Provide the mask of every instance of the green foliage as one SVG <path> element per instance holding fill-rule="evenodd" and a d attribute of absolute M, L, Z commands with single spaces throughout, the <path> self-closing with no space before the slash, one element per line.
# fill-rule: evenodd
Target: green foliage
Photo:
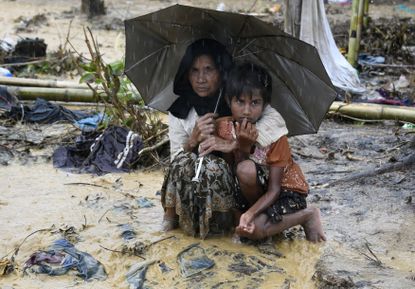
<path fill-rule="evenodd" d="M 145 139 L 157 133 L 164 126 L 158 117 L 154 117 L 151 113 L 143 109 L 144 103 L 138 92 L 124 73 L 125 64 L 123 59 L 107 64 L 103 60 L 99 52 L 98 46 L 94 39 L 90 30 L 88 30 L 90 38 L 85 31 L 86 42 L 92 59 L 86 63 L 79 63 L 82 72 L 80 81 L 86 83 L 94 92 L 98 100 L 107 104 L 106 108 L 106 112 L 109 116 L 109 122 L 105 125 L 118 125 L 127 127 L 134 131 L 139 132 L 141 136 Z"/>

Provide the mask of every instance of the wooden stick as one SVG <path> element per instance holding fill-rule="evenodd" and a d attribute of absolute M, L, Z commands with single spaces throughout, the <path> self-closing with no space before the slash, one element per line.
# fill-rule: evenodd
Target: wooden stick
<path fill-rule="evenodd" d="M 152 151 L 156 149 L 169 142 L 169 140 L 170 139 L 166 138 L 156 144 L 150 147 L 143 148 L 138 154 L 140 156 L 144 153 L 150 151 Z"/>
<path fill-rule="evenodd" d="M 415 153 L 414 153 L 395 163 L 389 164 L 384 165 L 378 168 L 372 168 L 353 174 L 341 179 L 323 185 L 323 187 L 328 187 L 342 183 L 351 181 L 355 181 L 361 179 L 365 177 L 369 177 L 382 174 L 388 172 L 390 172 L 398 170 L 407 167 L 413 166 L 415 163 Z"/>

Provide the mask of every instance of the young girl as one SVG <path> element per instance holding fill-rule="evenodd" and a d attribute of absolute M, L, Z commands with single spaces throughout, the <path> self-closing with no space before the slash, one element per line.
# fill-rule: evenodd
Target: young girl
<path fill-rule="evenodd" d="M 255 124 L 263 115 L 265 110 L 273 109 L 269 106 L 272 89 L 272 79 L 265 69 L 254 64 L 247 63 L 235 67 L 229 75 L 226 88 L 226 99 L 232 111 L 232 116 L 235 126 L 233 137 L 232 132 L 225 135 L 220 130 L 218 134 L 224 139 L 228 139 L 228 144 L 215 137 L 210 138 L 201 143 L 201 147 L 206 149 L 206 153 L 213 150 L 217 150 L 225 152 L 232 150 L 238 185 L 238 189 L 235 197 L 238 209 L 241 213 L 238 225 L 235 230 L 236 234 L 251 239 L 260 239 L 277 234 L 288 228 L 299 225 L 304 228 L 307 240 L 314 242 L 326 241 L 320 219 L 320 212 L 318 208 L 307 207 L 306 198 L 309 189 L 308 185 L 300 168 L 293 160 L 285 131 L 277 128 L 267 137 L 259 140 Z"/>

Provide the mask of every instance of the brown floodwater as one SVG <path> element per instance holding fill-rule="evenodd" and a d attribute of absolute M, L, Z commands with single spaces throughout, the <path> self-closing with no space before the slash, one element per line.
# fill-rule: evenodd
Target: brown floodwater
<path fill-rule="evenodd" d="M 172 270 L 167 273 L 162 273 L 157 263 L 150 266 L 147 272 L 145 284 L 152 288 L 210 288 L 221 283 L 220 288 L 248 288 L 255 284 L 260 288 L 281 288 L 284 283 L 299 289 L 315 288 L 311 278 L 315 270 L 314 266 L 320 256 L 323 245 L 314 245 L 300 238 L 292 240 L 285 239 L 274 241 L 277 250 L 283 254 L 283 258 L 260 253 L 256 246 L 233 243 L 230 236 L 212 237 L 204 241 L 184 235 L 180 230 L 164 233 L 160 231 L 162 210 L 157 192 L 160 188 L 163 177 L 162 171 L 109 174 L 102 176 L 95 176 L 87 174 L 75 174 L 56 169 L 49 163 L 38 163 L 24 166 L 15 164 L 0 167 L 0 244 L 0 257 L 6 256 L 11 257 L 11 252 L 31 233 L 40 229 L 53 229 L 35 233 L 22 244 L 16 258 L 17 270 L 8 276 L 0 277 L 0 284 L 20 288 L 128 288 L 125 275 L 130 266 L 144 260 L 136 256 L 130 256 L 109 250 L 119 251 L 125 242 L 122 238 L 118 224 L 130 224 L 136 233 L 136 239 L 147 244 L 169 236 L 173 237 L 150 246 L 146 252 L 142 254 L 146 259 L 164 262 Z M 22 269 L 24 263 L 33 252 L 47 248 L 55 240 L 61 238 L 60 232 L 71 226 L 75 227 L 77 234 L 76 248 L 90 254 L 103 264 L 109 276 L 105 281 L 96 281 L 86 282 L 70 273 L 62 276 L 51 276 L 33 273 L 23 274 Z M 214 267 L 205 271 L 202 275 L 186 278 L 181 276 L 176 256 L 187 246 L 195 243 L 205 249 L 206 255 L 215 262 Z M 245 257 L 253 256 L 266 264 L 280 270 L 261 270 L 250 275 L 228 271 L 233 256 L 241 252 Z M 145 197 L 155 205 L 150 208 L 138 208 L 135 199 L 140 196 Z"/>

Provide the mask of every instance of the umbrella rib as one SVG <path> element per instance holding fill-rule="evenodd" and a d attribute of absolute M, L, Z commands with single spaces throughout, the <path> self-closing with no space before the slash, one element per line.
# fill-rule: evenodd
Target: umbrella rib
<path fill-rule="evenodd" d="M 153 56 L 153 55 L 158 53 L 158 52 L 167 48 L 172 45 L 170 44 L 168 45 L 166 45 L 160 48 L 153 52 L 142 58 L 133 65 L 124 71 L 127 72 L 128 72 L 136 66 L 140 64 L 149 58 Z"/>
<path fill-rule="evenodd" d="M 195 28 L 196 26 L 189 24 L 183 24 L 176 22 L 161 21 L 157 20 L 147 20 L 143 19 L 143 20 L 139 21 L 144 23 L 144 22 L 152 24 L 158 23 L 157 24 L 169 26 L 175 26 L 182 27 Z"/>

